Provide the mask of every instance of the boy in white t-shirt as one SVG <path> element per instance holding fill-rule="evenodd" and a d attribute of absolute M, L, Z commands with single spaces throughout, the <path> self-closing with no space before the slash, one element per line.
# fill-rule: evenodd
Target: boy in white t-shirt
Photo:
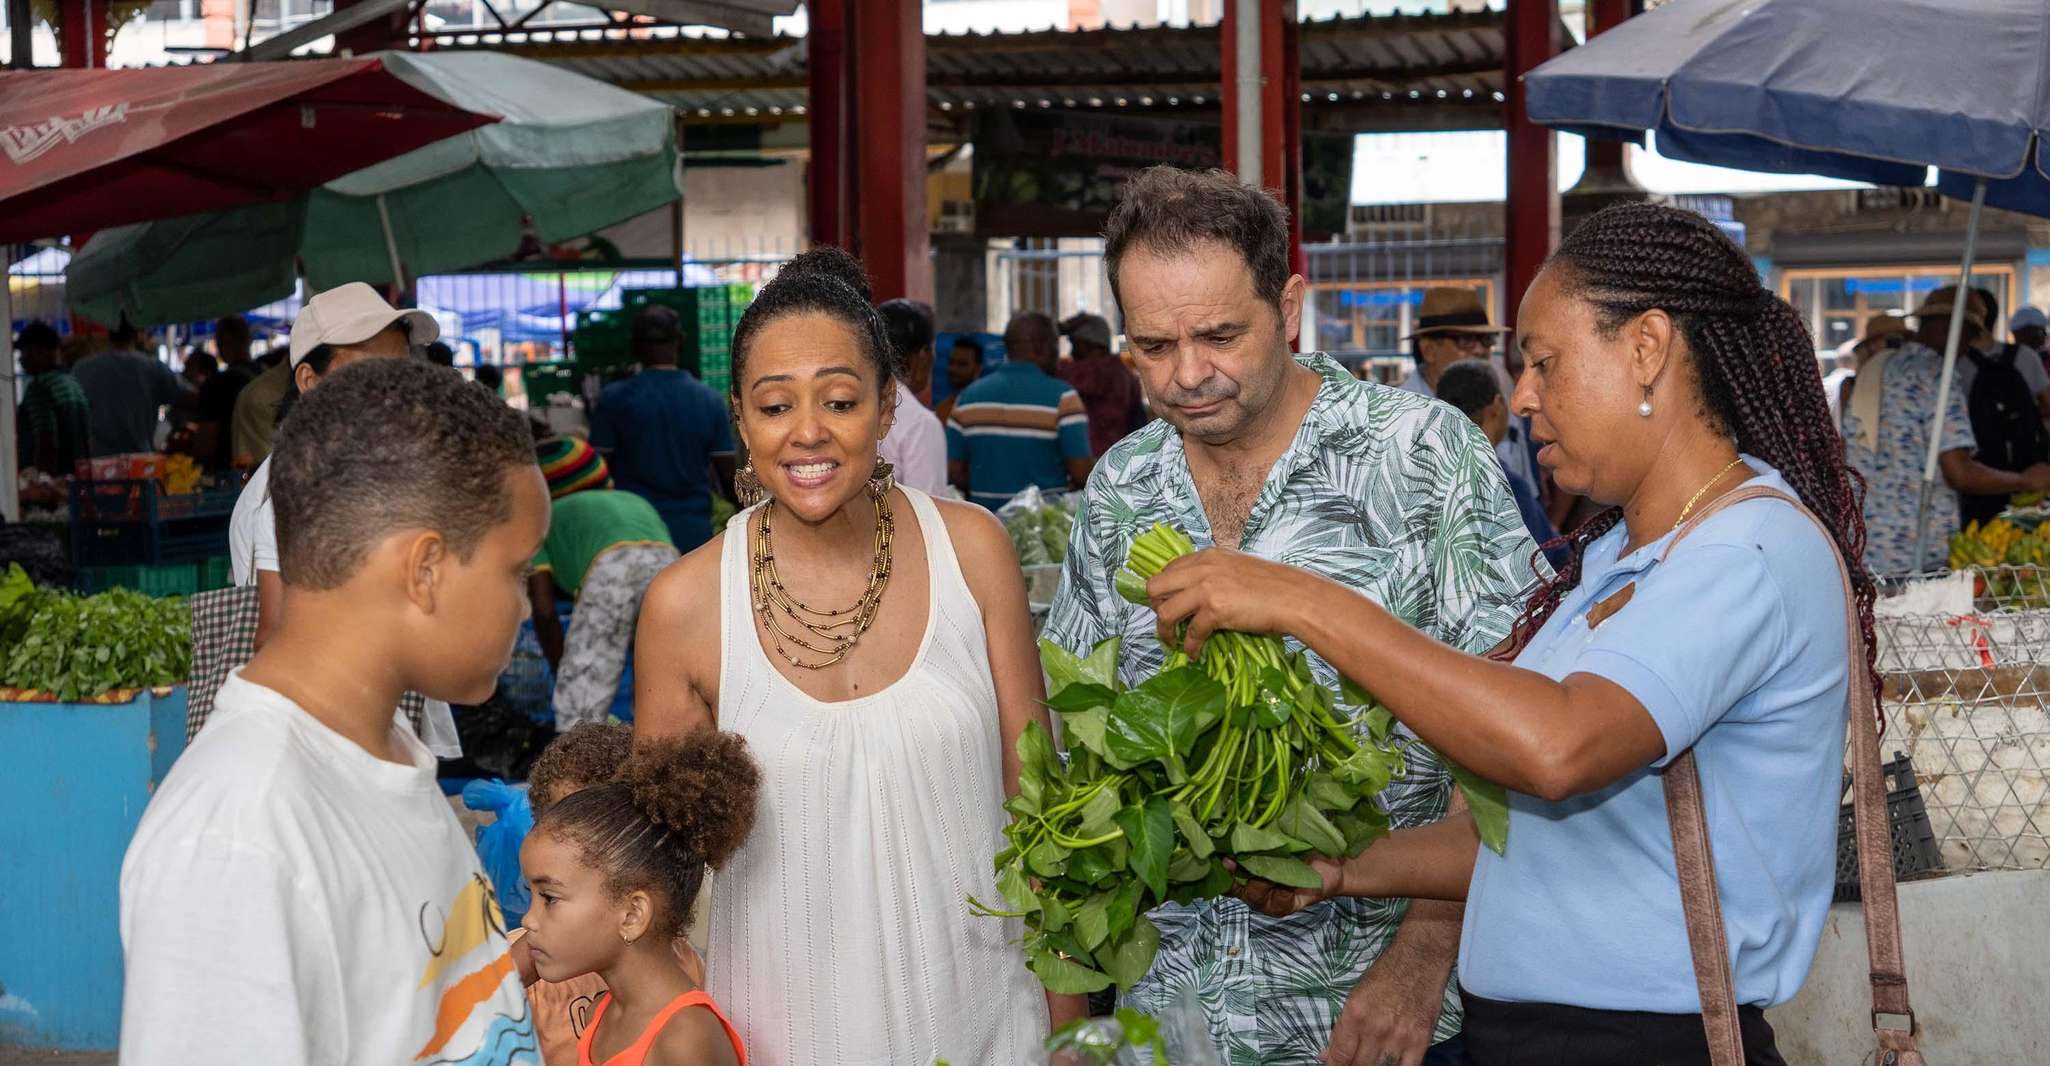
<path fill-rule="evenodd" d="M 435 779 L 436 759 L 391 713 L 403 690 L 471 704 L 488 698 L 527 611 L 526 570 L 548 527 L 548 495 L 521 416 L 448 369 L 404 360 L 373 360 L 333 372 L 281 429 L 270 465 L 285 607 L 276 636 L 220 690 L 214 715 L 153 797 L 122 866 L 120 923 L 126 961 L 121 1058 L 125 1064 L 539 1064 L 535 1029 L 491 885 Z"/>

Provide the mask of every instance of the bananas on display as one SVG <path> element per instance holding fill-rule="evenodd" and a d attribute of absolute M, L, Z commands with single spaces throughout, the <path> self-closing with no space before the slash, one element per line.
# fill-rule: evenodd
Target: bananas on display
<path fill-rule="evenodd" d="M 1975 522 L 1951 538 L 1949 559 L 1952 570 L 1979 570 L 1985 583 L 1985 594 L 2000 607 L 2033 609 L 2050 606 L 2050 588 L 2043 579 L 2050 570 L 2050 539 L 2041 528 L 2027 532 L 2003 516 L 1982 526 Z"/>

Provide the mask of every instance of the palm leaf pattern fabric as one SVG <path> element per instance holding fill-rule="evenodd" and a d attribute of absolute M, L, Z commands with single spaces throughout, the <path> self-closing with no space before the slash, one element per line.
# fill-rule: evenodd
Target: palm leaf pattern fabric
<path fill-rule="evenodd" d="M 1453 408 L 1425 397 L 1355 380 L 1332 359 L 1318 353 L 1297 357 L 1323 381 L 1292 444 L 1270 470 L 1241 537 L 1240 550 L 1321 573 L 1367 595 L 1409 624 L 1442 641 L 1475 653 L 1490 649 L 1506 635 L 1543 568 L 1490 445 L 1475 425 Z M 1162 937 L 1153 971 L 1125 997 L 1126 1004 L 1159 1014 L 1193 987 L 1223 1060 L 1235 1064 L 1315 1064 L 1350 992 L 1392 939 L 1408 908 L 1405 900 L 1345 899 L 1326 902 L 1285 919 L 1269 919 L 1231 898 L 1155 912 Z M 1103 456 L 1083 493 L 1063 574 L 1043 635 L 1078 655 L 1111 636 L 1123 637 L 1120 673 L 1129 685 L 1155 673 L 1165 662 L 1152 612 L 1119 599 L 1111 584 L 1135 537 L 1158 521 L 1183 529 L 1200 548 L 1215 543 L 1177 432 L 1158 420 L 1120 442 Z M 1452 784 L 1442 762 L 1419 744 L 1407 772 L 1381 796 L 1395 827 L 1423 826 L 1444 816 Z M 1447 985 L 1435 1040 L 1449 1039 L 1461 1023 L 1455 980 Z M 1312 655 L 1318 680 L 1335 687 L 1336 671 Z"/>

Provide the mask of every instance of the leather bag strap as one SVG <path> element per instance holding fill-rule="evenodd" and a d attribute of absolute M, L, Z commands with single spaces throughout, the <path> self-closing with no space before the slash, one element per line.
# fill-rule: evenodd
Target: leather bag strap
<path fill-rule="evenodd" d="M 1878 1051 L 1872 1061 L 1882 1066 L 1924 1066 L 1916 1041 L 1901 944 L 1892 842 L 1879 749 L 1879 723 L 1858 608 L 1846 563 L 1835 553 L 1843 591 L 1849 656 L 1848 717 L 1851 739 L 1854 821 L 1870 966 L 1871 1022 Z M 1698 769 L 1691 749 L 1669 763 L 1663 781 L 1694 971 L 1699 989 L 1712 1066 L 1743 1066 L 1744 1060 L 1725 924 L 1722 918 Z M 1793 506 L 1829 538 L 1827 527 L 1798 500 L 1769 486 L 1741 487 L 1715 500 L 1678 529 L 1666 548 L 1665 555 L 1706 519 L 1728 507 L 1754 499 L 1773 498 Z"/>

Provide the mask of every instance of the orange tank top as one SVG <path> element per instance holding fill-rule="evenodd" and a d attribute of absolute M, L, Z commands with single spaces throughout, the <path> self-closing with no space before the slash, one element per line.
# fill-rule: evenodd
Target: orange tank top
<path fill-rule="evenodd" d="M 604 1015 L 613 997 L 608 993 L 600 1001 L 590 1023 L 585 1029 L 578 1043 L 578 1066 L 642 1066 L 661 1030 L 680 1011 L 695 1006 L 701 1006 L 711 1011 L 721 1024 L 741 1066 L 746 1066 L 747 1056 L 740 1035 L 709 994 L 699 990 L 680 995 L 660 1010 L 641 1035 L 628 1047 L 602 1064 L 594 1062 L 592 1049 Z"/>

